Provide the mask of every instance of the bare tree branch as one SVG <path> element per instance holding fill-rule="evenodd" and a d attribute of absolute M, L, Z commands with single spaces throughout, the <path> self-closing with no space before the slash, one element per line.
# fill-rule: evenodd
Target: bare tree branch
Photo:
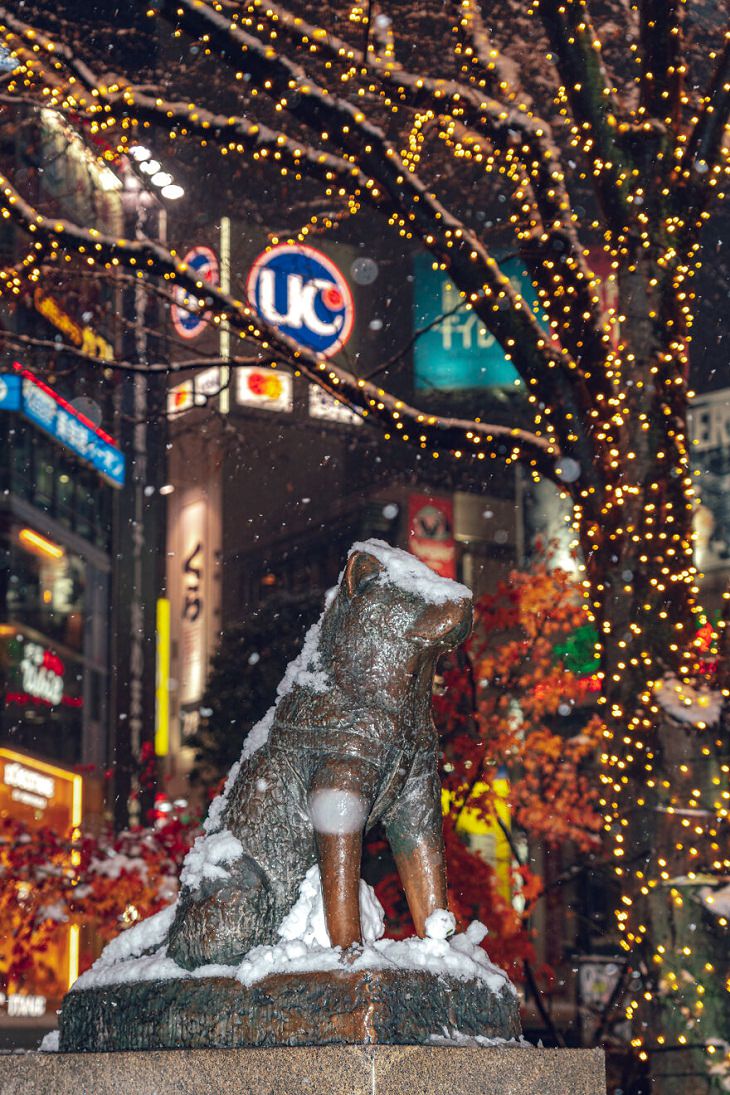
<path fill-rule="evenodd" d="M 14 347 L 43 349 L 55 353 L 61 353 L 66 357 L 72 357 L 80 363 L 91 365 L 101 371 L 148 374 L 152 375 L 161 374 L 170 376 L 212 367 L 225 367 L 250 366 L 263 367 L 271 364 L 271 360 L 257 355 L 245 357 L 235 356 L 228 358 L 202 356 L 181 361 L 164 361 L 141 364 L 117 359 L 111 360 L 96 357 L 69 343 L 26 335 L 5 330 L 0 333 L 0 344 Z"/>
<path fill-rule="evenodd" d="M 678 132 L 681 121 L 685 67 L 682 45 L 682 24 L 686 8 L 685 0 L 639 0 L 641 78 L 641 107 L 647 114 L 665 122 L 668 132 Z"/>
<path fill-rule="evenodd" d="M 630 208 L 626 202 L 629 171 L 624 151 L 619 141 L 619 106 L 602 61 L 600 42 L 592 23 L 585 0 L 535 0 L 554 52 L 554 58 L 562 83 L 562 95 L 571 108 L 576 128 L 576 136 L 592 167 L 593 185 L 611 226 L 618 231 L 624 228 Z"/>

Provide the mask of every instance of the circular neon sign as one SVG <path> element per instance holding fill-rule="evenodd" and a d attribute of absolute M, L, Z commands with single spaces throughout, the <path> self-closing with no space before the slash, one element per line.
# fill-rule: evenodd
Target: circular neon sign
<path fill-rule="evenodd" d="M 189 292 L 181 287 L 176 287 L 173 291 L 175 302 L 171 307 L 170 313 L 173 326 L 180 337 L 186 339 L 197 338 L 205 328 L 210 315 L 209 311 L 202 312 L 194 306 Z M 197 277 L 197 279 L 212 285 L 219 285 L 219 266 L 217 256 L 210 248 L 203 246 L 196 246 L 185 255 L 183 261 Z"/>
<path fill-rule="evenodd" d="M 261 318 L 306 348 L 324 357 L 337 353 L 349 340 L 354 321 L 354 302 L 350 288 L 342 273 L 332 261 L 316 249 L 306 246 L 283 244 L 263 253 L 254 263 L 247 282 L 247 293 L 251 303 Z"/>

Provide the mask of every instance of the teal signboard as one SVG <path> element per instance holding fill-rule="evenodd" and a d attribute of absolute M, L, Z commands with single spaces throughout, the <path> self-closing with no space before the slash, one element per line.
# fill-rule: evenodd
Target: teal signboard
<path fill-rule="evenodd" d="M 465 308 L 457 290 L 446 274 L 433 268 L 431 255 L 416 255 L 414 262 L 414 330 L 418 331 L 444 316 L 443 320 L 417 338 L 414 348 L 414 385 L 417 390 L 457 391 L 476 388 L 513 387 L 521 383 L 514 365 L 506 359 L 503 350 L 493 335 L 489 333 L 474 312 Z M 530 280 L 518 259 L 508 259 L 501 263 L 501 267 L 539 319 L 541 310 Z"/>

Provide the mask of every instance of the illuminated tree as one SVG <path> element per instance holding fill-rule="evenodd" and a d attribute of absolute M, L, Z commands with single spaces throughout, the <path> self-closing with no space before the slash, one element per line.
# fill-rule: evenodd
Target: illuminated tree
<path fill-rule="evenodd" d="M 386 389 L 305 351 L 258 319 L 246 302 L 200 282 L 156 241 L 111 239 L 96 229 L 44 216 L 31 205 L 9 165 L 0 183 L 2 211 L 28 241 L 24 257 L 2 273 L 4 291 L 12 295 L 49 265 L 75 255 L 87 268 L 128 272 L 165 293 L 180 285 L 263 359 L 291 365 L 381 426 L 386 439 L 411 444 L 429 459 L 514 463 L 561 482 L 573 499 L 588 614 L 597 631 L 605 733 L 601 807 L 623 897 L 618 916 L 624 950 L 644 984 L 630 1006 L 636 1052 L 688 1048 L 693 1069 L 702 1068 L 705 1044 L 715 1061 L 726 1052 L 723 1029 L 702 998 L 725 991 L 728 927 L 717 917 L 698 934 L 676 941 L 678 902 L 699 902 L 692 888 L 701 873 L 717 878 L 726 872 L 727 760 L 715 687 L 727 698 L 724 678 L 704 680 L 691 527 L 694 491 L 687 438 L 688 356 L 703 231 L 727 184 L 730 101 L 730 41 L 723 27 L 699 37 L 684 0 L 595 0 L 533 0 L 531 5 L 500 3 L 507 41 L 513 28 L 520 29 L 519 55 L 498 52 L 478 3 L 322 6 L 319 26 L 294 5 L 226 0 L 148 0 L 148 31 L 161 37 L 168 62 L 193 43 L 184 65 L 165 63 L 136 81 L 114 49 L 65 16 L 64 4 L 36 4 L 33 28 L 14 9 L 0 8 L 4 42 L 19 68 L 6 78 L 5 100 L 44 103 L 110 143 L 112 157 L 154 131 L 170 150 L 191 147 L 225 157 L 226 168 L 246 157 L 256 169 L 328 199 L 318 229 L 347 217 L 380 218 L 405 242 L 426 249 L 519 371 L 534 419 L 530 430 L 454 419 L 409 406 Z M 508 279 L 474 209 L 500 188 L 510 211 L 507 226 L 537 295 L 544 322 Z M 688 1016 L 673 1008 L 672 978 L 695 985 Z M 721 15 L 721 5 L 705 3 L 698 9 L 707 20 Z M 602 287 L 615 303 L 601 309 Z M 310 219 L 297 238 L 314 230 Z"/>

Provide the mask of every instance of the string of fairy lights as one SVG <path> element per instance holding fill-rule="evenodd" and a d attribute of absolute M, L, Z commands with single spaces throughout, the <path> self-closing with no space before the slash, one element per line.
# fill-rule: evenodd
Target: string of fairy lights
<path fill-rule="evenodd" d="M 678 700 L 690 703 L 700 650 L 693 621 L 702 622 L 692 523 L 696 500 L 686 423 L 689 357 L 702 231 L 730 176 L 730 153 L 717 135 L 717 101 L 730 90 L 730 76 L 699 97 L 689 91 L 684 62 L 666 73 L 652 72 L 637 42 L 630 43 L 639 95 L 631 106 L 609 79 L 585 0 L 534 0 L 529 13 L 549 30 L 549 60 L 559 77 L 553 106 L 580 185 L 592 185 L 598 197 L 597 211 L 579 215 L 569 194 L 565 156 L 554 144 L 551 124 L 537 115 L 484 28 L 477 0 L 460 0 L 451 31 L 459 81 L 406 73 L 398 65 L 394 27 L 385 15 L 371 27 L 368 4 L 349 6 L 350 43 L 266 0 L 253 0 L 236 10 L 215 1 L 151 0 L 148 16 L 170 22 L 175 38 L 187 33 L 229 68 L 254 105 L 267 97 L 277 116 L 291 115 L 313 132 L 312 145 L 247 120 L 222 118 L 196 103 L 156 101 L 117 78 L 105 87 L 49 38 L 0 12 L 0 34 L 18 65 L 7 94 L 38 95 L 48 108 L 85 117 L 111 144 L 110 158 L 127 153 L 152 126 L 174 143 L 186 138 L 225 156 L 249 155 L 296 181 L 315 176 L 350 218 L 375 207 L 401 238 L 423 244 L 521 371 L 547 457 L 574 455 L 580 475 L 563 481 L 574 502 L 573 536 L 580 545 L 587 617 L 597 630 L 606 723 L 601 773 L 607 839 L 622 893 L 617 921 L 622 949 L 648 964 L 641 990 L 628 1000 L 629 1019 L 661 997 L 687 991 L 667 940 L 654 937 L 646 909 L 653 894 L 666 892 L 677 909 L 686 900 L 676 874 L 694 882 L 704 870 L 718 877 L 730 871 L 722 841 L 730 810 L 728 750 L 715 725 L 696 719 L 697 761 L 665 772 L 655 731 L 665 712 L 658 697 L 668 661 L 674 664 Z M 458 168 L 461 162 L 508 183 L 509 222 L 528 269 L 545 327 L 475 235 L 421 179 L 431 139 L 437 141 Z M 326 373 L 331 389 L 385 424 L 385 439 L 401 439 L 439 455 L 520 460 L 531 450 L 516 434 L 503 452 L 478 422 L 439 434 L 440 422 L 359 381 L 351 383 L 329 362 L 304 365 Z M 0 291 L 15 294 L 40 275 L 40 262 L 83 261 L 112 269 L 120 264 L 205 294 L 176 258 L 140 253 L 125 242 L 70 234 L 66 225 L 41 224 L 30 215 L 20 218 L 32 244 L 13 268 L 0 271 Z M 244 303 L 212 293 L 217 320 L 237 321 L 237 334 L 284 355 L 292 350 L 263 326 Z M 650 858 L 632 861 L 635 810 L 665 813 L 677 826 Z M 716 968 L 709 961 L 703 970 L 684 970 L 693 987 L 692 1015 L 701 1017 Z M 405 119 L 399 149 L 390 146 L 374 116 Z M 1 216 L 18 219 L 19 200 L 9 180 L 0 180 Z M 291 240 L 335 227 L 337 216 L 331 213 L 311 216 Z M 656 173 L 649 179 L 630 149 L 651 141 Z M 661 1046 L 688 1044 L 686 1031 L 654 1033 Z M 640 285 L 647 303 L 638 324 L 630 289 Z M 676 4 L 677 24 L 653 30 L 681 40 L 681 3 Z M 526 461 L 535 479 L 547 470 L 534 454 Z M 638 1033 L 633 1043 L 640 1057 L 652 1049 Z M 692 965 L 693 945 L 687 941 L 678 960 Z M 708 1056 L 729 1052 L 709 1038 Z"/>

